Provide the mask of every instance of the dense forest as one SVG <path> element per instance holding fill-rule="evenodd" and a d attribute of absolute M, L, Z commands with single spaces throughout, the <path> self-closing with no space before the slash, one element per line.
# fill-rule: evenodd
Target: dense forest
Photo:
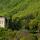
<path fill-rule="evenodd" d="M 40 0 L 0 0 L 0 16 L 4 16 L 9 18 L 10 20 L 10 22 L 8 26 L 9 27 L 5 26 L 8 28 L 0 28 L 0 40 L 40 40 Z M 7 35 L 7 33 L 8 33 L 8 34 Z M 7 36 L 8 36 L 8 37 L 7 38 Z"/>

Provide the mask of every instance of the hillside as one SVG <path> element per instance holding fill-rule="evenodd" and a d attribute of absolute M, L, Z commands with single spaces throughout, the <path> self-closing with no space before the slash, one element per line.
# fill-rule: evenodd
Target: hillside
<path fill-rule="evenodd" d="M 0 0 L 0 17 L 2 15 L 2 16 L 9 16 L 12 15 L 12 18 L 15 19 L 17 17 L 21 18 L 25 16 L 26 16 L 31 14 L 34 15 L 34 16 L 37 15 L 38 12 L 38 16 L 36 17 L 36 19 L 40 19 L 40 18 L 37 17 L 40 17 L 40 0 L 17 0 L 17 1 L 16 0 L 4 0 L 4 1 L 3 0 Z M 36 14 L 34 15 L 34 14 Z"/>
<path fill-rule="evenodd" d="M 10 17 L 9 18 L 9 23 L 6 31 L 6 27 L 5 29 L 0 29 L 0 35 L 1 39 L 0 40 L 17 40 L 15 39 L 20 40 L 33 40 L 31 39 L 36 40 L 40 40 L 40 0 L 0 0 L 0 16 Z M 30 33 L 26 33 L 27 31 Z M 23 31 L 24 31 L 24 32 L 23 33 Z M 8 34 L 7 35 L 7 33 L 8 33 Z M 26 32 L 25 32 L 25 31 L 26 31 Z"/>
<path fill-rule="evenodd" d="M 23 17 L 23 16 L 26 16 L 27 14 L 31 14 L 31 13 L 34 14 L 35 13 L 36 14 L 37 12 L 40 12 L 39 10 L 40 10 L 40 0 L 18 0 L 16 1 L 16 0 L 4 0 L 4 1 L 3 0 L 0 0 L 0 16 L 1 14 L 7 15 L 7 12 L 9 14 L 10 12 L 11 14 L 15 14 L 13 17 L 15 16 L 16 17 L 16 16 Z M 36 12 L 35 12 L 36 11 Z M 16 13 L 16 14 L 15 13 Z M 25 14 L 24 13 L 25 13 Z M 39 14 L 39 13 L 38 14 Z M 21 15 L 21 16 L 20 16 Z"/>

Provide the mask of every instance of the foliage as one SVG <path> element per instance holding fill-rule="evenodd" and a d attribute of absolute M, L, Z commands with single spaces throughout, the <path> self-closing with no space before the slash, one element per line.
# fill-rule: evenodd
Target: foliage
<path fill-rule="evenodd" d="M 16 31 L 20 31 L 20 30 L 27 30 L 34 33 L 33 34 L 37 34 L 35 33 L 36 31 L 40 31 L 40 0 L 0 0 L 0 16 L 4 16 L 9 18 L 9 24 L 8 25 L 10 26 L 8 28 L 12 29 L 14 31 L 16 30 Z M 13 35 L 13 36 L 17 34 L 15 32 L 13 33 L 13 32 L 10 33 L 9 31 L 7 31 L 8 29 L 7 30 L 4 30 L 4 29 L 0 29 L 1 31 L 0 32 L 1 35 L 0 36 L 2 36 L 2 40 L 12 40 L 11 37 Z M 21 39 L 19 38 L 18 40 L 20 39 L 20 40 L 26 40 L 26 37 L 21 38 Z M 7 37 L 7 39 L 5 39 L 5 35 Z M 16 40 L 15 38 L 12 39 Z M 10 36 L 10 34 L 13 34 Z M 36 36 L 34 36 L 36 38 Z M 8 39 L 8 38 L 10 38 Z M 2 31 L 2 32 L 1 31 Z M 3 34 L 2 34 L 3 33 Z M 7 33 L 8 33 L 8 34 Z M 19 33 L 18 33 L 19 34 Z M 7 34 L 7 35 L 6 35 Z M 8 36 L 8 37 L 7 36 Z M 9 36 L 10 36 L 10 37 Z M 0 39 L 1 40 L 1 39 Z M 33 39 L 34 40 L 34 39 Z M 36 39 L 35 39 L 36 40 Z"/>

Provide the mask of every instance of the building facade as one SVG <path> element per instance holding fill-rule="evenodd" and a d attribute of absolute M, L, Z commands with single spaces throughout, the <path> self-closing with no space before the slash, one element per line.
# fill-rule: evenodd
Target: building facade
<path fill-rule="evenodd" d="M 0 17 L 0 27 L 3 27 L 4 29 L 5 25 L 5 17 L 1 16 Z"/>

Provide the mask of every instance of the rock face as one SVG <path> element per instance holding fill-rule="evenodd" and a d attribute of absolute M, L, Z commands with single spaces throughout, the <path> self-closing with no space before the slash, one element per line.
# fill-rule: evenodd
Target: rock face
<path fill-rule="evenodd" d="M 5 17 L 0 16 L 0 27 L 3 27 L 4 29 L 5 25 Z"/>

